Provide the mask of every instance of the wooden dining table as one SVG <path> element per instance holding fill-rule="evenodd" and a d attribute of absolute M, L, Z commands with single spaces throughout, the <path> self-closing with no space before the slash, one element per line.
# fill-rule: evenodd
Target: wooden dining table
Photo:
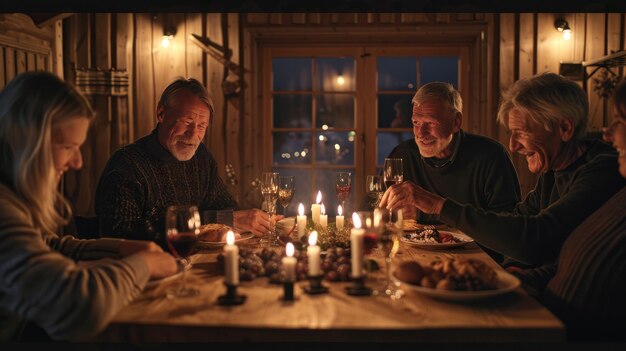
<path fill-rule="evenodd" d="M 174 284 L 180 284 L 179 279 L 170 279 L 148 288 L 136 299 L 117 314 L 105 330 L 95 337 L 93 341 L 136 342 L 304 342 L 318 341 L 359 342 L 551 342 L 565 341 L 565 327 L 558 319 L 520 287 L 511 292 L 477 301 L 447 301 L 423 295 L 404 284 L 399 286 L 405 293 L 402 298 L 393 300 L 384 296 L 354 296 L 347 294 L 345 289 L 351 282 L 323 282 L 329 289 L 328 294 L 312 295 L 306 294 L 303 289 L 310 282 L 298 281 L 294 286 L 295 297 L 294 301 L 284 301 L 282 285 L 270 284 L 267 276 L 241 282 L 236 292 L 248 296 L 243 304 L 235 306 L 221 306 L 217 298 L 225 293 L 224 280 L 217 263 L 217 257 L 222 249 L 218 247 L 197 253 L 190 258 L 192 265 L 187 272 L 187 283 L 199 289 L 201 293 L 191 298 L 168 299 L 165 291 Z M 503 269 L 473 242 L 458 248 L 443 250 L 424 249 L 402 242 L 391 267 L 409 259 L 426 264 L 434 259 L 453 256 L 480 259 L 497 270 Z M 374 289 L 384 282 L 384 271 L 370 273 L 364 283 Z M 384 257 L 377 248 L 367 257 L 376 261 L 384 270 Z M 260 244 L 254 239 L 240 245 L 242 249 L 260 250 Z"/>

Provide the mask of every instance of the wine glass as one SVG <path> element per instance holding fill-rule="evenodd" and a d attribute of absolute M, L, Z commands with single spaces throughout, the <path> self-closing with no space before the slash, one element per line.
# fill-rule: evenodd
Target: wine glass
<path fill-rule="evenodd" d="M 279 188 L 279 173 L 273 172 L 266 172 L 262 174 L 261 185 L 261 192 L 264 198 L 263 205 L 263 210 L 267 212 L 270 216 L 270 220 L 276 213 L 276 203 L 278 198 Z M 271 246 L 278 246 L 279 244 L 274 229 L 270 229 L 268 233 L 268 239 L 261 239 L 260 242 Z"/>
<path fill-rule="evenodd" d="M 168 206 L 166 214 L 166 235 L 168 247 L 173 254 L 180 259 L 189 262 L 188 257 L 194 248 L 198 238 L 197 236 L 200 232 L 201 219 L 197 206 L 183 206 Z M 185 270 L 183 267 L 181 280 L 181 284 L 167 291 L 167 298 L 182 298 L 195 296 L 199 293 L 198 289 L 186 285 L 186 279 Z"/>
<path fill-rule="evenodd" d="M 399 184 L 403 182 L 403 166 L 402 159 L 398 158 L 385 158 L 383 169 L 383 174 L 385 185 L 387 189 L 394 184 Z"/>
<path fill-rule="evenodd" d="M 375 291 L 375 294 L 393 299 L 399 299 L 404 295 L 404 291 L 398 288 L 396 282 L 391 280 L 391 264 L 392 260 L 399 248 L 399 241 L 401 234 L 401 229 L 395 224 L 397 223 L 391 221 L 391 216 L 388 210 L 384 209 L 376 209 L 374 212 L 374 224 L 377 235 L 378 248 L 383 252 L 385 263 L 385 283 L 381 288 Z"/>
<path fill-rule="evenodd" d="M 367 175 L 366 180 L 366 193 L 369 198 L 369 202 L 372 209 L 377 208 L 382 198 L 384 192 L 383 189 L 383 177 L 376 175 Z"/>
<path fill-rule="evenodd" d="M 278 200 L 283 207 L 284 210 L 282 214 L 286 217 L 287 212 L 287 208 L 292 200 L 294 195 L 295 187 L 295 176 L 279 176 L 279 187 Z"/>
<path fill-rule="evenodd" d="M 351 172 L 336 172 L 336 190 L 337 198 L 341 203 L 342 207 L 347 214 L 348 212 L 345 204 L 350 195 L 351 189 Z"/>

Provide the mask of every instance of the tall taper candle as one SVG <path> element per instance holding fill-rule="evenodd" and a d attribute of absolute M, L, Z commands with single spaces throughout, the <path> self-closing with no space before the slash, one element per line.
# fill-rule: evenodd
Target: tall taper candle
<path fill-rule="evenodd" d="M 286 255 L 288 256 L 282 258 L 281 262 L 285 273 L 285 282 L 295 282 L 296 273 L 295 270 L 297 259 L 293 257 L 294 251 L 294 246 L 290 241 L 286 246 Z"/>
<path fill-rule="evenodd" d="M 297 226 L 297 231 L 298 239 L 301 239 L 305 234 L 305 233 L 307 218 L 304 214 L 304 207 L 302 203 L 300 203 L 298 207 Z"/>
<path fill-rule="evenodd" d="M 321 206 L 321 213 L 319 217 L 319 223 L 322 228 L 326 229 L 328 224 L 328 215 L 326 215 L 325 210 L 325 206 L 323 203 Z"/>
<path fill-rule="evenodd" d="M 239 253 L 238 247 L 234 245 L 235 237 L 233 231 L 228 231 L 226 239 L 227 244 L 224 246 L 225 264 L 225 283 L 231 285 L 239 285 Z"/>
<path fill-rule="evenodd" d="M 314 224 L 318 224 L 319 223 L 319 219 L 321 207 L 320 208 L 321 197 L 322 199 L 321 191 L 318 191 L 318 193 L 316 199 L 316 203 L 311 205 L 311 208 L 312 220 Z"/>
<path fill-rule="evenodd" d="M 309 246 L 307 247 L 308 265 L 308 276 L 318 276 L 321 274 L 320 267 L 320 247 L 316 244 L 318 235 L 317 231 L 312 231 L 310 235 L 308 240 Z"/>
<path fill-rule="evenodd" d="M 361 222 L 359 216 L 355 211 L 352 216 L 354 227 L 351 231 L 350 237 L 351 245 L 351 251 L 352 277 L 357 278 L 361 277 L 363 273 L 363 261 L 364 241 L 363 241 L 365 230 L 361 228 Z"/>
<path fill-rule="evenodd" d="M 336 228 L 339 230 L 343 229 L 344 225 L 344 221 L 343 210 L 341 205 L 339 205 L 338 208 L 338 214 L 336 217 Z"/>

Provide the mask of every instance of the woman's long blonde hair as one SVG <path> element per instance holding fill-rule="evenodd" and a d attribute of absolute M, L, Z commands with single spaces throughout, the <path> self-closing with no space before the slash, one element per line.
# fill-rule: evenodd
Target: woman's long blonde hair
<path fill-rule="evenodd" d="M 26 72 L 15 77 L 0 93 L 0 181 L 14 191 L 30 209 L 35 226 L 43 230 L 54 232 L 61 225 L 66 224 L 71 216 L 71 209 L 68 202 L 58 190 L 52 150 L 52 130 L 57 124 L 76 118 L 94 119 L 94 112 L 86 98 L 76 89 L 56 76 L 46 72 Z"/>

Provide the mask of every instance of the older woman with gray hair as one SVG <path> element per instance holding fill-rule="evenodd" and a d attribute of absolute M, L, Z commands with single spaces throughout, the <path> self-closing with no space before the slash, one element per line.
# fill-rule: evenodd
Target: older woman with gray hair
<path fill-rule="evenodd" d="M 577 84 L 553 73 L 545 73 L 517 81 L 503 96 L 497 119 L 510 130 L 509 149 L 525 157 L 530 171 L 541 174 L 535 188 L 510 212 L 499 212 L 488 211 L 431 193 L 410 182 L 395 185 L 386 191 L 379 206 L 394 209 L 409 205 L 427 213 L 439 214 L 441 222 L 460 229 L 484 245 L 518 261 L 511 270 L 517 271 L 525 282 L 541 289 L 554 272 L 554 263 L 566 238 L 579 224 L 626 184 L 616 169 L 616 153 L 610 146 L 599 140 L 587 139 L 588 105 L 586 94 Z"/>

